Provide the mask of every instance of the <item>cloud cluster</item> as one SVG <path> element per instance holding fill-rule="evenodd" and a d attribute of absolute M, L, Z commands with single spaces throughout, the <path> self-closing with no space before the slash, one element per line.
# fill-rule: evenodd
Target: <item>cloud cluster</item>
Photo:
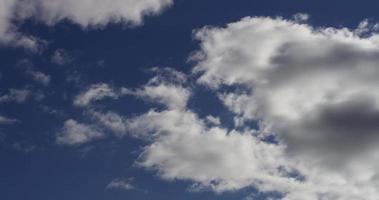
<path fill-rule="evenodd" d="M 304 23 L 308 15 L 298 15 L 292 20 L 264 17 L 249 17 L 223 27 L 206 27 L 196 31 L 195 37 L 200 41 L 200 50 L 190 58 L 197 63 L 192 74 L 198 84 L 207 86 L 212 96 L 215 92 L 220 100 L 234 115 L 235 126 L 228 129 L 222 126 L 220 118 L 210 115 L 202 118 L 186 105 L 192 96 L 196 96 L 193 83 L 184 74 L 167 68 L 163 70 L 153 69 L 158 74 L 146 84 L 135 89 L 122 88 L 116 89 L 104 83 L 93 84 L 74 99 L 74 105 L 84 108 L 96 125 L 83 124 L 70 119 L 66 121 L 62 130 L 58 135 L 58 143 L 71 145 L 84 143 L 104 137 L 103 130 L 109 131 L 118 136 L 131 136 L 146 141 L 136 165 L 154 171 L 163 179 L 192 181 L 191 190 L 211 189 L 216 192 L 232 191 L 252 186 L 262 192 L 278 192 L 286 200 L 321 200 L 325 199 L 348 200 L 375 200 L 379 198 L 379 149 L 376 145 L 379 141 L 379 95 L 378 91 L 379 35 L 368 30 L 369 24 L 360 25 L 355 31 L 344 28 L 316 28 Z M 88 106 L 94 102 L 106 98 L 118 99 L 123 95 L 131 95 L 148 102 L 154 102 L 153 107 L 143 114 L 126 117 L 111 111 L 104 112 Z M 129 187 L 128 182 L 115 180 L 112 187 Z M 254 129 L 247 125 L 250 121 L 259 125 Z"/>

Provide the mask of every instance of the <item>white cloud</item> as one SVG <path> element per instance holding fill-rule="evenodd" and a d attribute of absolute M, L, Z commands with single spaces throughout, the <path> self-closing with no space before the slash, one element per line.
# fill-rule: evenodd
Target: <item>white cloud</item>
<path fill-rule="evenodd" d="M 135 90 L 130 90 L 122 87 L 121 93 L 126 94 L 133 95 L 148 101 L 159 103 L 164 105 L 170 109 L 184 109 L 191 95 L 189 88 L 183 87 L 187 80 L 187 76 L 178 71 L 166 68 L 161 69 L 153 68 L 150 70 L 159 75 L 154 77 L 145 85 Z"/>
<path fill-rule="evenodd" d="M 83 91 L 78 95 L 75 97 L 74 101 L 74 105 L 78 106 L 82 106 L 82 107 L 90 105 L 92 102 L 101 100 L 108 97 L 109 98 L 118 98 L 118 95 L 116 91 L 107 84 L 103 83 L 97 83 L 99 84 L 94 84 L 90 86 L 84 91 Z"/>
<path fill-rule="evenodd" d="M 74 0 L 30 0 L 23 2 L 20 6 L 22 11 L 29 11 L 29 14 L 49 25 L 53 25 L 61 21 L 66 19 L 83 27 L 96 26 L 94 27 L 104 26 L 110 23 L 123 23 L 127 24 L 138 25 L 142 23 L 144 16 L 158 14 L 165 8 L 172 4 L 172 0 L 96 0 L 78 1 Z"/>
<path fill-rule="evenodd" d="M 134 185 L 133 184 L 133 178 L 123 179 L 119 179 L 121 178 L 113 180 L 106 186 L 106 189 L 119 189 L 128 190 L 132 190 L 136 189 Z"/>
<path fill-rule="evenodd" d="M 61 131 L 57 134 L 56 138 L 56 142 L 59 144 L 70 145 L 78 145 L 89 142 L 96 139 L 100 139 L 100 138 L 104 137 L 104 134 L 97 129 L 96 127 L 78 122 L 72 119 L 67 119 L 69 120 L 66 120 L 63 126 Z"/>
<path fill-rule="evenodd" d="M 90 112 L 89 110 L 89 114 L 98 121 L 99 124 L 110 130 L 116 135 L 120 137 L 125 135 L 126 134 L 127 134 L 128 127 L 127 126 L 127 120 L 123 117 L 116 113 L 112 112 L 103 113 L 91 110 Z"/>
<path fill-rule="evenodd" d="M 220 118 L 209 115 L 206 117 L 206 120 L 209 124 L 214 125 L 220 125 L 221 124 L 220 119 Z"/>
<path fill-rule="evenodd" d="M 8 93 L 1 96 L 0 97 L 0 103 L 7 102 L 12 102 L 21 103 L 25 102 L 30 95 L 32 93 L 29 90 L 25 89 L 14 89 L 12 88 L 11 90 L 10 88 Z"/>
<path fill-rule="evenodd" d="M 39 46 L 38 44 L 40 41 L 36 38 L 32 36 L 25 35 L 19 32 L 18 31 L 16 26 L 10 21 L 15 20 L 16 16 L 14 16 L 19 0 L 0 0 L 0 44 L 2 45 L 6 45 L 10 44 L 13 46 L 20 46 L 25 47 L 33 51 L 38 51 Z"/>
<path fill-rule="evenodd" d="M 39 71 L 29 70 L 30 71 L 25 72 L 31 76 L 33 80 L 45 86 L 49 85 L 51 78 L 51 76 Z"/>
<path fill-rule="evenodd" d="M 137 91 L 130 92 L 134 95 L 149 101 L 161 103 L 171 109 L 173 109 L 177 108 L 181 109 L 185 108 L 188 100 L 190 96 L 190 92 L 186 89 L 172 84 L 161 83 L 159 84 L 148 84 L 141 88 L 136 90 Z"/>
<path fill-rule="evenodd" d="M 294 163 L 305 179 L 301 190 L 289 190 L 284 199 L 379 199 L 378 157 L 379 127 L 376 123 L 379 119 L 379 98 L 377 77 L 379 73 L 379 41 L 376 33 L 365 30 L 365 37 L 360 37 L 361 31 L 331 28 L 314 28 L 308 25 L 286 20 L 280 18 L 250 17 L 228 25 L 224 28 L 208 27 L 197 31 L 196 36 L 201 42 L 201 49 L 192 59 L 199 61 L 193 72 L 200 74 L 198 82 L 209 86 L 216 91 L 223 85 L 241 86 L 242 92 L 220 92 L 220 98 L 228 108 L 234 112 L 242 120 L 259 120 L 261 134 L 275 134 L 285 147 L 284 155 L 289 162 Z M 366 28 L 368 25 L 361 25 L 359 29 Z"/>
<path fill-rule="evenodd" d="M 160 176 L 167 180 L 190 180 L 195 182 L 191 189 L 196 189 L 210 188 L 218 192 L 239 189 L 250 186 L 255 186 L 265 191 L 272 190 L 282 184 L 296 185 L 296 181 L 287 178 L 281 171 L 281 167 L 288 168 L 281 156 L 281 146 L 265 143 L 256 138 L 250 132 L 242 133 L 235 131 L 230 131 L 217 127 L 207 128 L 202 120 L 190 111 L 176 110 L 167 110 L 160 112 L 152 111 L 131 120 L 131 127 L 134 133 L 152 138 L 153 143 L 145 147 L 138 163 L 141 166 L 150 169 L 157 170 Z"/>
<path fill-rule="evenodd" d="M 308 20 L 309 19 L 309 15 L 305 13 L 297 13 L 293 15 L 293 20 L 296 22 L 304 22 Z"/>
<path fill-rule="evenodd" d="M 77 24 L 84 28 L 93 27 L 103 27 L 110 23 L 121 23 L 131 25 L 139 25 L 143 23 L 143 18 L 147 15 L 154 15 L 158 14 L 174 2 L 171 0 L 87 0 L 83 1 L 71 0 L 0 0 L 0 41 L 4 44 L 10 44 L 16 46 L 22 46 L 36 50 L 41 41 L 31 36 L 24 35 L 18 32 L 17 28 L 13 21 L 19 22 L 29 18 L 35 19 L 48 25 L 54 25 L 64 20 Z"/>

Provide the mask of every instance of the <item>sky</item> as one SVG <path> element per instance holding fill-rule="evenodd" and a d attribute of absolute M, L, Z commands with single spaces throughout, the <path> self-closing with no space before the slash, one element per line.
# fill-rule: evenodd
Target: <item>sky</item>
<path fill-rule="evenodd" d="M 337 1 L 209 0 L 0 0 L 0 200 L 143 200 L 147 199 L 184 200 L 379 200 L 379 80 L 379 27 L 377 10 L 379 3 L 371 0 L 355 1 Z"/>

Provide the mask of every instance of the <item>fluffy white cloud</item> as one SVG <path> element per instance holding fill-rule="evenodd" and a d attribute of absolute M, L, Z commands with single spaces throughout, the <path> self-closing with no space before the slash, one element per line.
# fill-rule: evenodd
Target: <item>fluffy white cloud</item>
<path fill-rule="evenodd" d="M 108 97 L 111 98 L 118 98 L 118 93 L 114 91 L 115 90 L 108 85 L 109 84 L 101 83 L 97 83 L 99 84 L 94 84 L 90 86 L 84 91 L 82 91 L 79 95 L 75 97 L 74 101 L 74 105 L 79 106 L 87 106 L 91 104 L 92 102 L 101 100 Z"/>
<path fill-rule="evenodd" d="M 5 45 L 11 44 L 13 46 L 22 46 L 34 51 L 38 50 L 38 39 L 31 36 L 23 35 L 24 34 L 18 32 L 16 27 L 15 26 L 11 21 L 16 19 L 15 12 L 15 10 L 16 12 L 19 1 L 20 0 L 0 0 L 0 44 Z"/>
<path fill-rule="evenodd" d="M 159 103 L 165 106 L 170 109 L 184 109 L 191 95 L 190 89 L 183 86 L 186 83 L 187 79 L 186 75 L 178 71 L 172 69 L 166 68 L 161 69 L 153 68 L 149 70 L 157 74 L 156 76 L 151 79 L 148 83 L 141 87 L 134 90 L 131 90 L 126 88 L 122 88 L 121 91 L 122 94 L 126 94 L 133 95 L 147 101 Z"/>
<path fill-rule="evenodd" d="M 37 49 L 39 41 L 36 38 L 19 33 L 16 26 L 12 21 L 21 21 L 28 18 L 33 18 L 42 22 L 48 25 L 54 25 L 64 20 L 80 25 L 84 28 L 91 27 L 103 27 L 110 23 L 121 23 L 131 25 L 139 25 L 143 22 L 143 18 L 147 15 L 154 15 L 158 14 L 174 2 L 171 0 L 86 0 L 82 1 L 72 0 L 0 0 L 0 42 L 17 46 L 25 46 L 31 49 Z"/>
<path fill-rule="evenodd" d="M 134 91 L 129 91 L 128 93 L 144 99 L 150 101 L 159 103 L 164 105 L 171 109 L 184 109 L 190 96 L 190 93 L 188 89 L 183 88 L 183 87 L 168 83 L 150 83 Z"/>
<path fill-rule="evenodd" d="M 224 28 L 208 27 L 197 31 L 196 36 L 201 42 L 201 50 L 192 58 L 199 61 L 193 72 L 200 74 L 199 83 L 207 85 L 217 91 L 223 85 L 231 85 L 242 88 L 237 92 L 219 93 L 220 98 L 229 109 L 236 113 L 239 119 L 260 121 L 260 134 L 275 134 L 285 147 L 285 155 L 288 161 L 297 161 L 297 167 L 305 178 L 302 190 L 287 193 L 285 199 L 379 199 L 378 185 L 379 181 L 378 159 L 379 125 L 379 95 L 378 91 L 379 83 L 376 78 L 379 74 L 379 35 L 366 31 L 365 37 L 361 37 L 362 27 L 370 27 L 363 24 L 356 30 L 329 28 L 314 28 L 308 25 L 278 18 L 249 17 L 234 23 L 229 24 Z"/>
<path fill-rule="evenodd" d="M 94 111 L 95 110 L 90 110 L 89 113 L 93 118 L 97 120 L 98 123 L 107 129 L 111 131 L 116 135 L 120 137 L 123 136 L 128 133 L 128 127 L 127 123 L 128 123 L 126 119 L 118 114 L 110 111 L 105 113 Z"/>
<path fill-rule="evenodd" d="M 101 138 L 105 135 L 103 133 L 99 131 L 96 127 L 78 122 L 72 119 L 69 119 L 65 121 L 65 122 L 62 129 L 58 134 L 56 138 L 56 142 L 59 144 L 70 145 L 78 145 L 97 139 Z"/>
<path fill-rule="evenodd" d="M 196 181 L 192 189 L 210 188 L 218 192 L 238 189 L 249 186 L 255 186 L 263 190 L 272 190 L 282 184 L 296 185 L 296 181 L 287 178 L 284 169 L 290 169 L 282 159 L 281 152 L 281 146 L 265 143 L 256 138 L 250 132 L 242 133 L 235 131 L 230 131 L 217 127 L 212 127 L 208 128 L 203 121 L 190 111 L 176 110 L 169 110 L 158 112 L 152 111 L 131 120 L 130 126 L 135 133 L 153 138 L 153 143 L 145 147 L 138 163 L 145 168 L 157 170 L 162 178 L 169 180 L 175 180 L 175 179 Z"/>
<path fill-rule="evenodd" d="M 221 124 L 220 119 L 220 118 L 209 115 L 206 117 L 206 120 L 209 124 L 214 125 L 220 125 Z"/>
<path fill-rule="evenodd" d="M 161 10 L 172 4 L 172 0 L 88 0 L 84 1 L 68 0 L 27 0 L 23 2 L 23 8 L 31 12 L 38 19 L 48 24 L 55 24 L 66 19 L 85 27 L 94 26 L 103 26 L 109 23 L 123 23 L 135 25 L 141 24 L 145 15 L 152 15 L 160 13 Z"/>

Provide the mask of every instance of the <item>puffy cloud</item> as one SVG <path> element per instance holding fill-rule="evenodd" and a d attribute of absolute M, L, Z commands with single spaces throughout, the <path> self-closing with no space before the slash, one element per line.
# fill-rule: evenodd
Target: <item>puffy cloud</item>
<path fill-rule="evenodd" d="M 130 120 L 130 128 L 137 134 L 152 137 L 152 143 L 144 148 L 144 150 L 138 162 L 140 166 L 150 169 L 157 170 L 161 177 L 168 180 L 190 180 L 195 182 L 191 189 L 196 189 L 210 188 L 218 192 L 239 189 L 250 186 L 255 186 L 265 191 L 272 190 L 280 185 L 292 185 L 295 187 L 297 181 L 289 179 L 281 169 L 290 169 L 283 160 L 281 146 L 266 143 L 261 141 L 248 132 L 242 133 L 235 131 L 230 131 L 217 127 L 207 127 L 203 120 L 199 119 L 193 112 L 180 110 L 167 110 L 160 112 L 151 110 L 150 112 Z M 283 187 L 278 188 L 285 190 Z"/>
<path fill-rule="evenodd" d="M 33 49 L 37 49 L 40 42 L 36 38 L 19 33 L 16 26 L 13 21 L 18 22 L 28 18 L 34 18 L 48 25 L 54 25 L 64 20 L 68 20 L 85 28 L 90 27 L 103 27 L 110 23 L 120 23 L 134 25 L 139 25 L 143 22 L 143 18 L 147 15 L 154 15 L 158 14 L 164 9 L 172 4 L 173 0 L 88 0 L 84 1 L 68 0 L 0 0 L 0 41 L 4 44 L 10 44 L 16 46 L 24 46 Z"/>
<path fill-rule="evenodd" d="M 186 75 L 178 71 L 171 69 L 165 68 L 161 69 L 153 68 L 149 70 L 157 74 L 157 75 L 151 79 L 148 83 L 138 89 L 132 90 L 126 88 L 122 88 L 121 94 L 126 94 L 133 95 L 148 101 L 159 103 L 164 105 L 170 109 L 184 109 L 191 95 L 190 89 L 183 86 L 186 83 L 187 79 Z"/>
<path fill-rule="evenodd" d="M 120 137 L 125 135 L 126 134 L 127 134 L 128 129 L 127 120 L 122 116 L 121 116 L 118 114 L 110 111 L 105 113 L 94 111 L 95 110 L 90 110 L 89 113 L 93 118 L 97 120 L 98 123 L 107 129 L 111 131 L 116 135 Z"/>
<path fill-rule="evenodd" d="M 84 27 L 95 26 L 103 26 L 109 23 L 119 23 L 119 22 L 136 25 L 141 24 L 145 15 L 157 14 L 164 8 L 172 4 L 172 0 L 97 0 L 77 1 L 73 0 L 30 0 L 25 1 L 24 5 L 30 12 L 30 4 L 34 4 L 33 16 L 48 24 L 55 24 L 65 19 L 67 19 Z"/>
<path fill-rule="evenodd" d="M 214 125 L 220 125 L 221 124 L 220 119 L 220 118 L 209 115 L 206 117 L 206 120 L 209 124 Z"/>
<path fill-rule="evenodd" d="M 58 144 L 71 145 L 79 145 L 97 139 L 101 138 L 105 135 L 103 133 L 99 131 L 96 127 L 78 122 L 72 119 L 69 119 L 65 121 L 61 131 L 57 134 L 56 141 Z"/>
<path fill-rule="evenodd" d="M 303 189 L 286 193 L 284 199 L 379 199 L 378 182 L 378 134 L 379 98 L 377 77 L 379 73 L 379 42 L 377 33 L 367 32 L 363 38 L 361 31 L 340 28 L 318 28 L 279 18 L 249 17 L 221 28 L 207 27 L 197 31 L 196 36 L 201 42 L 201 50 L 193 57 L 198 63 L 193 72 L 200 74 L 198 82 L 209 86 L 214 90 L 219 92 L 219 96 L 226 106 L 242 120 L 256 120 L 260 123 L 259 131 L 261 135 L 273 134 L 279 139 L 279 143 L 286 146 L 284 154 L 288 161 L 296 164 L 299 171 L 304 177 Z M 223 85 L 241 87 L 242 92 L 220 92 Z M 358 29 L 369 26 L 361 24 Z"/>
<path fill-rule="evenodd" d="M 75 97 L 74 101 L 74 105 L 83 107 L 86 106 L 90 105 L 92 102 L 101 100 L 107 97 L 112 98 L 118 98 L 118 93 L 113 90 L 108 84 L 102 83 L 97 83 L 99 84 L 94 84 L 84 91 L 83 91 L 78 95 Z"/>
<path fill-rule="evenodd" d="M 181 109 L 185 108 L 188 100 L 190 96 L 190 92 L 186 89 L 182 87 L 171 84 L 162 83 L 158 84 L 148 84 L 143 87 L 129 93 L 149 101 L 156 102 L 164 105 L 171 109 L 175 109 L 176 108 Z"/>
<path fill-rule="evenodd" d="M 16 16 L 14 16 L 16 10 L 19 2 L 19 0 L 0 0 L 0 44 L 5 45 L 11 44 L 13 46 L 20 46 L 25 47 L 31 50 L 36 51 L 39 49 L 38 44 L 40 41 L 39 42 L 37 38 L 31 36 L 23 35 L 24 34 L 18 32 L 17 29 L 14 24 L 11 23 L 12 20 L 15 20 Z"/>

